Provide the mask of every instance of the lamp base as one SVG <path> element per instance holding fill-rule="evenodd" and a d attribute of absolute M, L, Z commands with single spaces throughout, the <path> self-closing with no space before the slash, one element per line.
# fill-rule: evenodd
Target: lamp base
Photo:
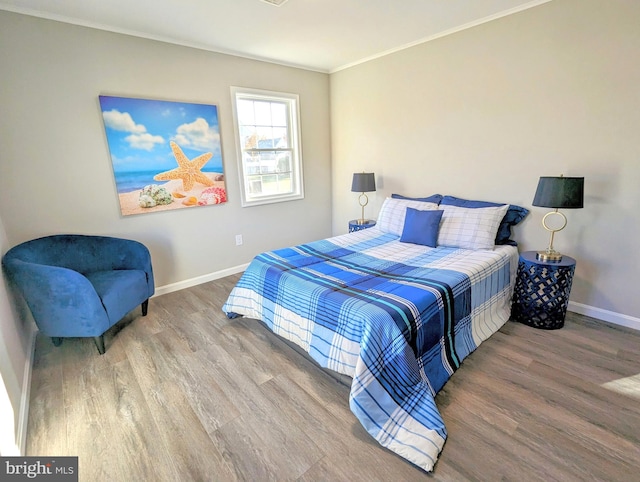
<path fill-rule="evenodd" d="M 537 252 L 536 257 L 539 261 L 546 262 L 561 262 L 563 255 L 555 250 L 547 251 L 543 251 Z"/>

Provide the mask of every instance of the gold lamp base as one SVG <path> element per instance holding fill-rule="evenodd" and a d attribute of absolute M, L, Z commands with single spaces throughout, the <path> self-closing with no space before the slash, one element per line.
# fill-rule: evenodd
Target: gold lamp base
<path fill-rule="evenodd" d="M 359 197 L 359 203 L 361 207 L 361 219 L 358 220 L 358 225 L 363 225 L 367 223 L 367 221 L 364 217 L 364 209 L 365 207 L 368 203 L 368 197 L 363 191 Z"/>
<path fill-rule="evenodd" d="M 543 251 L 537 252 L 536 256 L 539 261 L 546 262 L 561 262 L 563 255 L 555 250 L 550 251 L 546 250 L 548 251 Z"/>
<path fill-rule="evenodd" d="M 546 262 L 561 262 L 563 255 L 553 248 L 554 236 L 556 232 L 561 231 L 566 226 L 567 222 L 566 216 L 557 210 L 547 213 L 543 218 L 542 223 L 544 228 L 551 233 L 550 236 L 550 240 L 548 248 L 544 251 L 538 252 L 536 256 L 539 261 Z M 557 228 L 552 228 L 547 224 L 547 220 L 553 215 L 560 216 L 562 224 Z"/>

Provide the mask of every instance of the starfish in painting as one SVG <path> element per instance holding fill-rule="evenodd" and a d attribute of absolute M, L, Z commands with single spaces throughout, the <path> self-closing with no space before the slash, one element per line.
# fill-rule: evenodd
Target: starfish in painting
<path fill-rule="evenodd" d="M 181 179 L 183 184 L 183 191 L 190 191 L 196 181 L 206 186 L 211 186 L 214 184 L 211 179 L 201 172 L 202 167 L 210 160 L 213 154 L 210 152 L 200 155 L 190 161 L 185 155 L 177 143 L 171 140 L 170 145 L 172 150 L 178 164 L 177 168 L 154 175 L 154 180 L 161 180 L 166 181 L 170 180 Z"/>

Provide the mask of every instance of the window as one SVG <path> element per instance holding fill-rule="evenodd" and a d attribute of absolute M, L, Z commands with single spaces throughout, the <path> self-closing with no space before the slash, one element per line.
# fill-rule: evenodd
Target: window
<path fill-rule="evenodd" d="M 299 104 L 297 95 L 233 87 L 231 91 L 235 126 L 242 199 L 242 207 L 303 198 L 302 163 L 300 152 Z"/>

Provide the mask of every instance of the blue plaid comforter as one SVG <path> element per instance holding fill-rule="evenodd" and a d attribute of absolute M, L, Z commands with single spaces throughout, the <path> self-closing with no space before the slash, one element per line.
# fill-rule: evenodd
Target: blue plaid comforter
<path fill-rule="evenodd" d="M 353 377 L 349 407 L 365 428 L 379 443 L 426 470 L 432 470 L 446 438 L 446 428 L 433 399 L 465 357 L 508 320 L 518 250 L 511 246 L 500 246 L 491 251 L 474 251 L 440 247 L 436 249 L 399 242 L 398 237 L 373 228 L 307 244 L 260 254 L 251 263 L 231 293 L 223 309 L 229 316 L 240 315 L 261 320 L 275 333 L 301 346 L 322 366 Z"/>

